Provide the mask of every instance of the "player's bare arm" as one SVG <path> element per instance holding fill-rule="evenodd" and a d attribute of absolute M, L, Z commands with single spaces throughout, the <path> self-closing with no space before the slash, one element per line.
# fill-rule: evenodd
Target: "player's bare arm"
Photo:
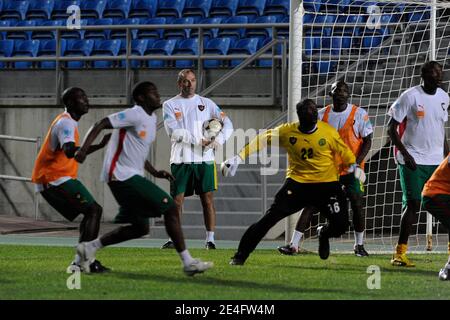
<path fill-rule="evenodd" d="M 389 123 L 388 134 L 393 144 L 396 146 L 403 156 L 405 163 L 405 164 L 408 168 L 412 170 L 416 170 L 417 166 L 415 161 L 413 157 L 410 155 L 401 141 L 400 137 L 397 131 L 399 124 L 397 121 L 392 118 Z"/>
<path fill-rule="evenodd" d="M 166 179 L 170 181 L 175 181 L 175 177 L 170 173 L 164 170 L 158 170 L 154 168 L 148 160 L 146 160 L 145 163 L 145 170 L 155 177 L 158 178 Z"/>
<path fill-rule="evenodd" d="M 360 165 L 367 155 L 370 149 L 372 144 L 372 140 L 373 134 L 371 134 L 363 138 L 363 143 L 361 147 L 361 149 L 356 159 L 356 164 L 357 162 L 358 166 Z"/>
<path fill-rule="evenodd" d="M 108 118 L 104 118 L 95 124 L 89 130 L 80 148 L 75 155 L 75 160 L 80 163 L 83 163 L 87 155 L 93 151 L 89 152 L 92 144 L 103 129 L 113 129 L 111 122 Z M 103 143 L 106 144 L 109 140 L 106 135 L 102 140 L 101 144 Z"/>

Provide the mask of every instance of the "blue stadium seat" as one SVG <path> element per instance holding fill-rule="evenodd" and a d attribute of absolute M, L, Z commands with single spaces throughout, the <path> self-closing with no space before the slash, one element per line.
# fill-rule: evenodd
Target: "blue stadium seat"
<path fill-rule="evenodd" d="M 216 17 L 216 16 L 224 18 L 234 16 L 236 15 L 237 8 L 239 3 L 239 0 L 213 0 L 213 1 L 209 14 L 210 17 Z"/>
<path fill-rule="evenodd" d="M 289 28 L 279 28 L 277 31 L 277 38 L 289 39 Z M 283 23 L 289 23 L 289 16 L 287 16 L 280 22 Z"/>
<path fill-rule="evenodd" d="M 185 3 L 186 0 L 159 0 L 158 5 L 158 7 L 156 11 L 156 16 L 161 17 L 166 17 L 181 18 Z"/>
<path fill-rule="evenodd" d="M 29 29 L 31 30 L 27 31 L 16 31 L 8 32 L 7 35 L 7 39 L 16 39 L 27 40 L 31 39 L 32 29 L 32 28 Z M 20 21 L 14 26 L 16 27 L 32 27 L 36 26 L 36 21 L 32 20 L 30 21 Z"/>
<path fill-rule="evenodd" d="M 361 35 L 361 31 L 364 27 L 360 26 L 356 26 L 353 24 L 365 24 L 367 20 L 367 16 L 363 15 L 341 15 L 338 19 L 337 23 L 344 23 L 348 26 L 344 27 L 334 27 L 333 30 L 333 35 L 355 36 L 358 37 Z"/>
<path fill-rule="evenodd" d="M 137 38 L 140 39 L 161 39 L 163 36 L 163 29 L 140 29 L 137 34 Z M 143 24 L 148 25 L 165 25 L 167 21 L 167 19 L 163 17 L 156 17 L 154 18 L 150 18 L 144 21 Z"/>
<path fill-rule="evenodd" d="M 118 24 L 117 22 L 116 25 L 139 25 L 140 23 L 140 19 L 136 18 L 127 18 L 129 19 L 125 19 L 121 20 Z M 126 38 L 126 29 L 122 29 L 124 30 L 111 30 L 110 37 L 111 39 L 118 38 Z M 138 30 L 136 29 L 131 29 L 131 33 L 132 39 L 136 39 L 137 37 Z"/>
<path fill-rule="evenodd" d="M 241 28 L 237 29 L 219 29 L 218 36 L 221 37 L 230 37 L 235 39 L 236 40 L 241 39 L 239 38 L 244 38 L 245 34 L 245 28 Z M 249 23 L 248 22 L 248 17 L 246 16 L 237 16 L 233 17 L 230 17 L 226 19 L 221 23 L 225 24 L 240 24 L 240 25 Z"/>
<path fill-rule="evenodd" d="M 0 40 L 0 57 L 11 57 L 14 49 L 14 40 Z M 4 67 L 8 64 L 5 62 L 0 62 L 0 68 L 6 68 Z"/>
<path fill-rule="evenodd" d="M 133 0 L 130 11 L 128 17 L 131 18 L 150 18 L 154 17 L 156 12 L 157 6 L 157 0 Z"/>
<path fill-rule="evenodd" d="M 212 28 L 210 29 L 203 29 L 203 35 L 204 39 L 208 39 L 215 38 L 218 36 L 218 32 L 219 28 Z M 220 24 L 222 20 L 223 19 L 219 17 L 215 17 L 213 18 L 207 18 L 200 21 L 198 22 L 201 24 Z M 192 29 L 191 32 L 190 37 L 199 37 L 198 33 L 199 33 L 198 29 Z"/>
<path fill-rule="evenodd" d="M 1 21 L 0 22 L 0 28 L 10 27 L 11 25 L 11 21 L 7 20 L 3 20 Z M 7 33 L 6 31 L 2 31 L 1 33 L 0 31 L 0 40 L 5 39 L 6 39 L 6 35 Z M 17 23 L 13 22 L 14 25 Z"/>
<path fill-rule="evenodd" d="M 81 0 L 57 0 L 54 5 L 53 11 L 51 15 L 51 18 L 55 20 L 58 19 L 67 19 L 69 16 L 66 9 L 72 5 L 75 5 L 80 6 L 80 4 Z"/>
<path fill-rule="evenodd" d="M 40 19 L 49 20 L 55 4 L 55 0 L 33 0 L 35 1 L 31 1 L 26 15 L 27 19 L 31 20 L 34 19 Z"/>
<path fill-rule="evenodd" d="M 28 10 L 29 6 L 29 2 L 27 1 L 6 1 L 4 4 L 2 12 L 0 12 L 0 19 L 5 20 L 7 19 L 12 20 L 25 20 L 26 18 L 26 14 Z"/>
<path fill-rule="evenodd" d="M 246 38 L 258 37 L 263 39 L 268 38 L 272 38 L 272 28 L 269 28 L 251 29 L 250 28 L 246 30 Z M 276 17 L 278 16 L 263 16 L 255 19 L 252 23 L 259 23 L 263 24 L 276 23 L 278 18 Z"/>
<path fill-rule="evenodd" d="M 91 39 L 85 40 L 68 39 L 67 42 L 65 56 L 90 56 L 93 50 L 94 46 L 94 40 Z M 86 65 L 85 61 L 67 61 L 67 66 L 69 69 L 78 68 L 82 68 Z"/>
<path fill-rule="evenodd" d="M 165 29 L 163 34 L 163 38 L 166 39 L 185 39 L 190 37 L 191 29 L 189 28 L 184 28 L 182 29 Z M 178 18 L 173 20 L 171 24 L 194 24 L 194 18 L 192 17 L 187 17 L 185 18 Z"/>
<path fill-rule="evenodd" d="M 272 67 L 272 59 L 259 59 L 257 62 L 257 66 L 262 67 Z M 260 49 L 273 39 L 270 38 L 260 38 L 260 40 L 258 46 L 258 50 Z M 282 45 L 280 44 L 276 45 L 275 46 L 275 54 L 277 55 L 281 55 L 282 53 Z M 265 54 L 271 54 L 273 50 L 274 49 L 270 49 L 266 51 Z"/>
<path fill-rule="evenodd" d="M 31 35 L 31 39 L 55 39 L 56 35 L 56 31 L 33 31 Z M 36 26 L 42 26 L 40 27 L 49 26 L 47 27 L 53 26 L 57 27 L 58 26 L 63 26 L 65 21 L 61 20 L 48 20 L 46 21 L 41 22 Z"/>
<path fill-rule="evenodd" d="M 81 29 L 67 30 L 65 30 L 61 31 L 61 37 L 67 39 L 83 39 L 86 31 L 82 27 Z M 80 22 L 81 27 L 88 25 L 88 20 L 86 19 L 82 19 Z"/>
<path fill-rule="evenodd" d="M 338 64 L 334 61 L 319 61 L 317 62 L 313 62 L 313 70 L 318 73 L 321 74 L 328 74 L 332 72 L 335 72 L 337 65 Z"/>
<path fill-rule="evenodd" d="M 229 50 L 228 54 L 230 55 L 237 54 L 244 54 L 251 55 L 255 53 L 256 53 L 260 39 L 258 38 L 250 38 L 246 39 L 241 39 L 237 41 L 233 44 Z M 234 67 L 240 64 L 243 60 L 241 59 L 234 59 L 230 61 L 230 67 Z"/>
<path fill-rule="evenodd" d="M 124 19 L 128 18 L 131 7 L 132 0 L 109 0 L 109 1 L 103 13 L 103 17 L 106 18 L 119 18 Z"/>
<path fill-rule="evenodd" d="M 227 55 L 230 47 L 232 43 L 232 38 L 217 38 L 211 39 L 206 42 L 204 49 L 204 54 L 219 55 Z M 220 67 L 226 65 L 226 60 L 212 60 L 204 60 L 203 64 L 205 68 L 215 68 Z"/>
<path fill-rule="evenodd" d="M 112 31 L 107 29 L 105 30 L 86 30 L 84 34 L 84 39 L 94 39 L 105 40 L 109 38 L 111 32 Z M 112 25 L 114 21 L 110 18 L 104 18 L 102 19 L 95 19 L 91 22 L 90 20 L 88 24 L 89 25 Z"/>
<path fill-rule="evenodd" d="M 266 2 L 266 0 L 240 0 L 239 3 L 238 7 L 236 11 L 236 15 L 241 16 L 239 15 L 246 16 L 251 20 L 263 15 L 264 10 Z"/>
<path fill-rule="evenodd" d="M 367 34 L 365 33 L 363 37 L 361 46 L 364 52 L 368 50 L 371 50 L 380 46 L 384 40 L 388 37 L 387 31 L 386 29 L 386 34 L 375 33 L 371 33 Z"/>
<path fill-rule="evenodd" d="M 411 22 L 420 22 L 424 20 L 429 20 L 430 18 L 430 7 L 420 6 L 416 7 L 415 7 L 413 12 L 408 13 L 407 18 L 408 21 Z"/>
<path fill-rule="evenodd" d="M 81 15 L 83 19 L 87 19 L 91 18 L 95 19 L 99 19 L 103 17 L 103 13 L 106 7 L 107 1 L 105 0 L 90 0 L 88 1 L 82 1 L 80 7 L 81 11 Z"/>
<path fill-rule="evenodd" d="M 44 40 L 40 40 L 40 42 L 38 54 L 39 57 L 45 56 L 54 57 L 56 56 L 56 40 L 50 40 L 46 39 Z M 39 64 L 41 69 L 55 69 L 56 67 L 56 62 L 54 61 L 40 61 Z M 62 39 L 61 38 L 60 47 L 60 56 L 63 56 L 65 52 L 66 48 L 66 40 Z"/>
<path fill-rule="evenodd" d="M 320 0 L 303 0 L 303 4 L 305 11 L 310 12 L 320 12 L 321 7 L 322 5 L 322 1 Z"/>
<path fill-rule="evenodd" d="M 304 39 L 304 51 L 306 56 L 309 57 L 315 54 L 320 52 L 320 37 L 305 36 Z"/>
<path fill-rule="evenodd" d="M 308 14 L 306 18 L 308 22 L 311 18 L 313 19 L 312 23 L 316 24 L 312 28 L 306 29 L 305 34 L 310 35 L 316 35 L 331 36 L 333 28 L 333 26 L 324 26 L 324 24 L 334 24 L 337 20 L 337 15 L 333 14 L 316 14 L 314 15 Z"/>
<path fill-rule="evenodd" d="M 198 38 L 193 38 L 195 39 L 187 39 L 178 41 L 178 43 L 172 54 L 173 55 L 178 55 L 176 54 L 185 55 L 198 55 L 199 51 L 198 49 L 199 44 L 198 42 Z M 190 60 L 186 60 L 182 59 L 184 60 L 176 60 L 174 65 L 178 68 L 191 68 L 195 67 L 196 63 L 196 59 Z"/>
<path fill-rule="evenodd" d="M 177 41 L 176 39 L 170 39 L 168 40 L 158 40 L 153 43 L 151 47 L 146 49 L 145 55 L 164 55 L 171 56 L 175 48 Z M 168 60 L 157 60 L 151 59 L 147 61 L 147 66 L 151 68 L 161 68 L 169 65 L 169 64 Z"/>
<path fill-rule="evenodd" d="M 290 11 L 290 1 L 288 0 L 268 0 L 265 7 L 264 11 L 264 15 L 267 16 L 273 15 L 282 17 L 281 19 L 289 15 Z"/>
<path fill-rule="evenodd" d="M 193 17 L 196 23 L 201 20 L 207 18 L 212 5 L 212 0 L 187 0 L 185 6 L 183 10 L 183 17 Z"/>
<path fill-rule="evenodd" d="M 101 55 L 112 56 L 118 56 L 121 46 L 121 39 L 116 39 L 114 40 L 96 40 L 94 46 L 91 56 Z M 111 60 L 97 60 L 93 62 L 93 67 L 101 69 L 102 68 L 109 68 L 113 67 L 115 62 Z"/>
<path fill-rule="evenodd" d="M 131 55 L 134 55 L 143 56 L 148 48 L 152 46 L 152 45 L 155 40 L 153 39 L 136 39 L 131 41 Z M 143 60 L 131 60 L 130 63 L 131 68 L 139 68 L 143 64 Z M 119 53 L 119 55 L 125 55 L 126 53 L 126 41 L 125 39 L 121 41 L 121 45 Z M 126 67 L 126 60 L 122 60 L 120 63 L 122 67 Z"/>
<path fill-rule="evenodd" d="M 350 7 L 349 7 L 351 3 L 351 0 L 322 0 L 322 4 L 324 4 L 326 12 L 332 12 L 339 13 L 348 12 Z"/>
<path fill-rule="evenodd" d="M 12 55 L 14 57 L 36 57 L 39 49 L 39 45 L 40 41 L 38 40 L 15 40 L 14 45 L 14 51 Z M 14 62 L 13 64 L 16 69 L 24 69 L 29 68 L 31 67 L 33 63 L 31 62 Z"/>

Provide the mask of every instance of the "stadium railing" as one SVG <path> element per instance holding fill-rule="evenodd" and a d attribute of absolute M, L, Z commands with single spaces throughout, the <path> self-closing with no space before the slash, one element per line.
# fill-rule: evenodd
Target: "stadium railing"
<path fill-rule="evenodd" d="M 62 56 L 60 48 L 61 44 L 61 32 L 69 30 L 63 26 L 14 27 L 0 27 L 0 32 L 29 31 L 31 30 L 35 32 L 46 31 L 54 31 L 55 35 L 56 45 L 55 56 L 21 57 L 0 57 L 0 63 L 9 62 L 29 62 L 52 61 L 56 62 L 55 73 L 56 82 L 55 95 L 55 104 L 59 106 L 62 85 L 64 82 L 61 62 L 72 61 L 94 61 L 98 60 L 107 61 L 115 61 L 126 60 L 125 70 L 126 103 L 131 103 L 132 71 L 131 60 L 168 60 L 172 61 L 179 60 L 192 60 L 197 61 L 197 74 L 199 74 L 199 88 L 203 88 L 203 80 L 202 73 L 204 60 L 224 60 L 245 59 L 234 69 L 241 70 L 246 66 L 253 62 L 256 58 L 272 60 L 272 94 L 276 92 L 275 83 L 275 72 L 277 64 L 274 61 L 284 60 L 282 69 L 286 74 L 282 74 L 282 79 L 287 79 L 287 40 L 282 38 L 277 38 L 277 31 L 281 29 L 285 29 L 289 27 L 288 23 L 249 23 L 245 25 L 235 24 L 198 24 L 176 25 L 109 25 L 105 26 L 97 25 L 90 25 L 82 26 L 80 30 L 97 31 L 108 29 L 112 31 L 117 30 L 126 30 L 126 49 L 125 54 L 115 56 L 107 55 L 83 56 Z M 181 29 L 179 28 L 194 29 L 198 30 L 198 55 L 186 55 L 182 54 L 172 55 L 135 55 L 131 53 L 132 30 L 136 30 Z M 246 54 L 220 55 L 205 54 L 203 36 L 205 29 L 219 28 L 224 29 L 235 29 L 239 28 L 252 29 L 272 29 L 273 40 L 264 46 L 250 57 Z M 280 44 L 286 48 L 281 50 L 286 54 L 277 54 L 276 46 Z M 285 97 L 288 91 L 283 91 L 280 97 Z M 271 49 L 272 53 L 264 53 Z M 225 77 L 232 76 L 228 72 Z M 275 99 L 275 95 L 271 98 Z"/>
<path fill-rule="evenodd" d="M 20 137 L 16 136 L 0 135 L 0 140 L 4 140 L 15 141 L 35 143 L 36 145 L 35 150 L 37 155 L 40 149 L 41 141 L 41 137 L 34 138 Z M 0 174 L 0 180 L 22 181 L 23 182 L 31 182 L 31 178 L 27 177 L 7 175 Z M 39 210 L 39 194 L 33 191 L 33 200 L 34 212 L 35 220 L 38 220 Z M 7 199 L 9 201 L 8 196 Z"/>

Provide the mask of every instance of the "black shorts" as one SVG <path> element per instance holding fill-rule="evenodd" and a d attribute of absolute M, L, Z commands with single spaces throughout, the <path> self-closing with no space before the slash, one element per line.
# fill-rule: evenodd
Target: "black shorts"
<path fill-rule="evenodd" d="M 286 216 L 295 213 L 308 206 L 315 206 L 327 219 L 337 215 L 341 216 L 345 215 L 348 220 L 348 206 L 345 194 L 340 183 L 338 182 L 312 183 L 300 183 L 288 178 L 276 195 L 274 202 L 270 208 L 275 211 L 284 213 Z"/>

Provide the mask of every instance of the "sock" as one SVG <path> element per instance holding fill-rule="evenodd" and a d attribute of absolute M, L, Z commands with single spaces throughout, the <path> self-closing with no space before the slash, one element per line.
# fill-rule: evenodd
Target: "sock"
<path fill-rule="evenodd" d="M 300 232 L 301 231 L 294 230 L 291 241 L 290 245 L 292 246 L 290 247 L 294 247 L 298 249 L 299 245 L 299 241 L 300 242 L 302 238 L 304 233 Z"/>
<path fill-rule="evenodd" d="M 90 242 L 92 245 L 96 250 L 100 249 L 104 247 L 102 243 L 101 242 L 100 238 L 98 238 Z"/>
<path fill-rule="evenodd" d="M 214 231 L 206 231 L 206 242 L 213 242 L 214 244 Z"/>
<path fill-rule="evenodd" d="M 74 261 L 76 265 L 80 265 L 81 261 L 81 257 L 77 254 L 76 253 L 74 260 Z"/>
<path fill-rule="evenodd" d="M 186 266 L 190 265 L 190 263 L 194 260 L 191 256 L 188 250 L 186 249 L 178 254 L 180 255 L 183 265 Z"/>
<path fill-rule="evenodd" d="M 364 231 L 362 232 L 356 232 L 355 230 L 354 234 L 355 238 L 355 245 L 363 245 Z"/>
<path fill-rule="evenodd" d="M 405 254 L 407 251 L 408 245 L 406 244 L 397 244 L 396 247 L 396 253 L 399 254 Z"/>
<path fill-rule="evenodd" d="M 450 241 L 448 244 L 448 253 L 450 256 Z"/>

